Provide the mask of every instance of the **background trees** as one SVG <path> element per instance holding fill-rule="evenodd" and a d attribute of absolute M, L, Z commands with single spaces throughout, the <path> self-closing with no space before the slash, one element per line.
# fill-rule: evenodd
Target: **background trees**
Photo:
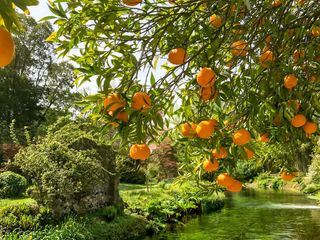
<path fill-rule="evenodd" d="M 77 95 L 72 92 L 73 74 L 73 66 L 65 62 L 58 62 L 55 57 L 53 44 L 44 40 L 50 35 L 53 30 L 51 25 L 47 22 L 38 24 L 35 20 L 29 17 L 20 16 L 20 21 L 24 30 L 15 36 L 16 53 L 15 60 L 7 67 L 0 70 L 0 107 L 1 111 L 0 116 L 0 121 L 4 127 L 1 136 L 1 141 L 9 141 L 8 131 L 8 127 L 12 120 L 16 120 L 15 126 L 20 132 L 26 125 L 34 134 L 42 122 L 47 122 L 47 124 L 53 123 L 58 116 L 67 114 L 74 108 L 72 104 Z"/>

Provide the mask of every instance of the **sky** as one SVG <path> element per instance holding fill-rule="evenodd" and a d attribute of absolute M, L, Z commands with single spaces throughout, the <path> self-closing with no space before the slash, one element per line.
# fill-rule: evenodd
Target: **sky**
<path fill-rule="evenodd" d="M 33 17 L 37 20 L 39 20 L 44 17 L 47 16 L 51 15 L 51 13 L 48 7 L 47 0 L 39 0 L 39 2 L 40 2 L 38 6 L 29 7 L 30 12 L 32 17 Z"/>

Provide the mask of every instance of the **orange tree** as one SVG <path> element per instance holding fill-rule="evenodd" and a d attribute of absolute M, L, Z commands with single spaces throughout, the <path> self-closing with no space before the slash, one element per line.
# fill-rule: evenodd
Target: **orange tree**
<path fill-rule="evenodd" d="M 102 1 L 80 0 L 53 0 L 50 7 L 59 28 L 53 37 L 57 45 L 57 50 L 62 56 L 67 55 L 76 63 L 77 86 L 89 81 L 98 88 L 97 94 L 87 95 L 79 104 L 83 106 L 83 112 L 101 125 L 116 127 L 125 149 L 132 145 L 130 155 L 137 159 L 146 159 L 150 153 L 147 144 L 159 141 L 169 135 L 176 140 L 183 152 L 183 166 L 191 175 L 201 177 L 206 169 L 217 178 L 217 183 L 233 191 L 241 191 L 241 184 L 232 178 L 238 159 L 253 158 L 255 141 L 283 143 L 289 151 L 296 148 L 297 143 L 308 141 L 316 135 L 320 113 L 319 95 L 320 47 L 320 6 L 317 0 L 280 0 L 276 1 L 260 0 L 255 1 L 241 0 L 116 0 Z M 289 157 L 280 163 L 285 171 L 292 172 L 292 161 Z M 201 165 L 206 158 L 212 158 L 210 162 L 206 161 Z M 210 184 L 215 188 L 215 183 Z"/>

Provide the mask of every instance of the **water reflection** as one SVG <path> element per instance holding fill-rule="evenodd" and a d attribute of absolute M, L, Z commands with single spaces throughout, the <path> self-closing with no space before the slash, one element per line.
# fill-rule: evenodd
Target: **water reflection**
<path fill-rule="evenodd" d="M 265 192 L 247 191 L 240 194 L 236 194 L 228 197 L 225 207 L 221 212 L 200 216 L 189 221 L 182 229 L 163 234 L 160 236 L 156 236 L 150 239 L 171 239 L 194 240 L 231 239 L 278 240 L 293 240 L 316 240 L 320 239 L 320 208 L 315 201 L 307 199 L 305 196 L 295 194 L 278 192 Z"/>

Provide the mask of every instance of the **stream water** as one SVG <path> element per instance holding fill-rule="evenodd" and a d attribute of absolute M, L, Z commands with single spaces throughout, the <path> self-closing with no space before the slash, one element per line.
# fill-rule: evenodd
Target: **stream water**
<path fill-rule="evenodd" d="M 190 240 L 210 240 L 229 239 L 280 240 L 320 240 L 320 205 L 315 201 L 309 199 L 302 195 L 298 195 L 293 193 L 287 193 L 267 191 L 246 191 L 241 193 L 228 196 L 225 206 L 221 211 L 203 215 L 192 219 L 185 224 L 184 227 L 149 238 L 153 240 L 175 239 Z"/>

